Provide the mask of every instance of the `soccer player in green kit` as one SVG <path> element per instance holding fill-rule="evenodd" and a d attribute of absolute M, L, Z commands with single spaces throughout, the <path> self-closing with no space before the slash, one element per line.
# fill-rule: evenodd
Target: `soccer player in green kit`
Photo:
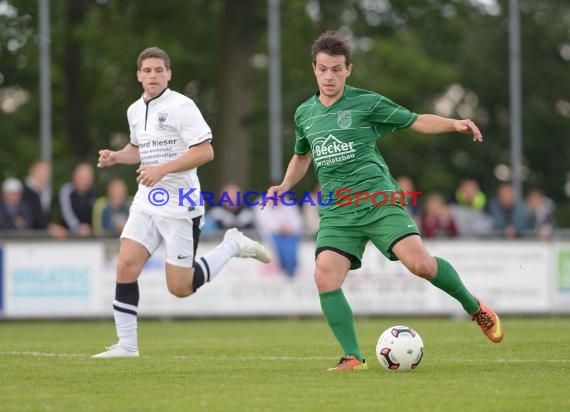
<path fill-rule="evenodd" d="M 275 207 L 275 199 L 292 188 L 306 173 L 312 160 L 323 193 L 333 193 L 331 204 L 319 208 L 320 224 L 316 241 L 316 269 L 314 275 L 324 316 L 345 354 L 331 371 L 356 370 L 368 368 L 358 345 L 352 310 L 341 288 L 349 270 L 359 268 L 366 243 L 370 240 L 389 260 L 399 260 L 413 274 L 425 279 L 457 300 L 491 341 L 497 343 L 503 339 L 503 329 L 499 318 L 494 311 L 467 290 L 452 265 L 444 259 L 430 255 L 423 243 L 415 222 L 398 202 L 387 202 L 382 206 L 377 206 L 371 201 L 349 202 L 346 194 L 367 193 L 393 193 L 400 190 L 390 174 L 389 170 L 376 145 L 377 140 L 398 129 L 407 128 L 426 134 L 457 132 L 471 135 L 474 141 L 481 142 L 483 138 L 477 126 L 470 120 L 456 120 L 429 114 L 415 114 L 376 93 L 345 85 L 352 69 L 350 44 L 337 33 L 329 31 L 321 35 L 312 46 L 313 68 L 318 85 L 317 93 L 299 106 L 295 115 L 296 140 L 294 153 L 281 184 L 268 188 L 268 206 Z"/>

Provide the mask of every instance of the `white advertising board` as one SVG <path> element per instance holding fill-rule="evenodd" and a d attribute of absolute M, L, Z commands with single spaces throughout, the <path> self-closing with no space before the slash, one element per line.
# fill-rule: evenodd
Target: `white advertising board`
<path fill-rule="evenodd" d="M 8 317 L 92 316 L 92 303 L 98 299 L 95 293 L 97 289 L 94 283 L 96 274 L 100 271 L 104 248 L 101 242 L 84 242 L 86 243 L 18 242 L 4 244 L 4 315 Z"/>
<path fill-rule="evenodd" d="M 4 244 L 4 317 L 112 317 L 118 241 L 92 241 L 79 243 L 39 242 L 8 242 Z M 189 298 L 177 298 L 169 294 L 166 285 L 162 250 L 158 251 L 147 263 L 139 280 L 140 292 L 139 315 L 144 316 L 175 317 L 213 316 L 272 316 L 321 315 L 318 293 L 313 281 L 314 263 L 314 243 L 306 241 L 300 244 L 299 265 L 295 278 L 286 278 L 275 262 L 265 265 L 251 259 L 232 259 L 215 279 Z M 523 241 L 447 241 L 427 241 L 429 251 L 450 261 L 460 274 L 466 286 L 503 314 L 570 313 L 570 243 Z M 369 244 L 364 255 L 361 269 L 350 272 L 343 289 L 356 314 L 377 315 L 464 315 L 458 302 L 424 280 L 411 275 L 399 262 L 390 262 Z M 204 242 L 199 245 L 199 256 L 215 247 L 215 243 Z"/>

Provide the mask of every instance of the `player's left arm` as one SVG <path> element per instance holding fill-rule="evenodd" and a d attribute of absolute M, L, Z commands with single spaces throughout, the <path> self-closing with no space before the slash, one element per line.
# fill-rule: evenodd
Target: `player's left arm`
<path fill-rule="evenodd" d="M 483 137 L 480 131 L 473 121 L 469 119 L 462 120 L 447 118 L 431 114 L 420 114 L 410 128 L 415 131 L 426 134 L 434 134 L 452 132 L 457 132 L 472 135 L 474 141 L 481 142 L 483 141 Z"/>
<path fill-rule="evenodd" d="M 166 174 L 173 173 L 189 170 L 200 166 L 214 159 L 214 152 L 210 139 L 201 143 L 191 147 L 184 155 L 165 163 L 156 165 L 141 166 L 136 172 L 140 174 L 137 178 L 137 182 L 149 187 L 153 186 L 161 180 Z"/>

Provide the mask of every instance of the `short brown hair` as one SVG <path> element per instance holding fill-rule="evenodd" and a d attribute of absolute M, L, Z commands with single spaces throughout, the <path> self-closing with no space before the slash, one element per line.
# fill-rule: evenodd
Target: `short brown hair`
<path fill-rule="evenodd" d="M 141 69 L 143 61 L 149 58 L 155 58 L 162 59 L 167 70 L 170 70 L 170 59 L 167 53 L 163 50 L 157 47 L 150 47 L 143 50 L 139 55 L 137 59 L 137 70 Z"/>
<path fill-rule="evenodd" d="M 344 55 L 347 67 L 351 61 L 351 47 L 348 41 L 341 36 L 337 31 L 327 31 L 319 36 L 314 43 L 311 50 L 313 64 L 316 63 L 316 58 L 317 54 L 323 52 L 331 56 Z"/>

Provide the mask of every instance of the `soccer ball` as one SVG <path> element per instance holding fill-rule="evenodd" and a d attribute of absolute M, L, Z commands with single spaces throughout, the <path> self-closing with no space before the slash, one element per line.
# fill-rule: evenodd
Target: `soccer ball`
<path fill-rule="evenodd" d="M 383 332 L 379 338 L 376 347 L 376 355 L 381 365 L 386 369 L 390 371 L 409 371 L 416 368 L 422 359 L 424 347 L 423 342 L 419 334 L 412 328 L 405 326 L 392 326 Z"/>

